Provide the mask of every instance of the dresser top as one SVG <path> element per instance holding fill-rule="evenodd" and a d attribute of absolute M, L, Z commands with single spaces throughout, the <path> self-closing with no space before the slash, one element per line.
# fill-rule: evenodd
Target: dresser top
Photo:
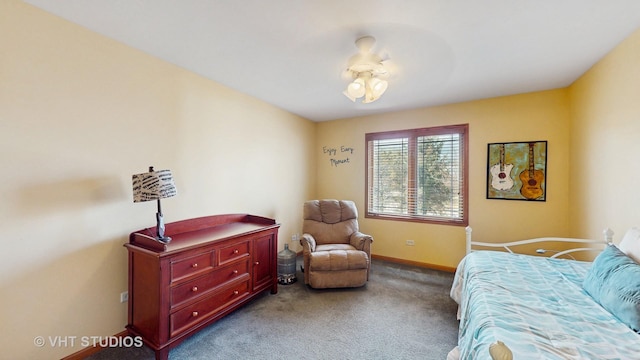
<path fill-rule="evenodd" d="M 124 246 L 130 247 L 134 246 L 143 248 L 148 251 L 156 252 L 160 256 L 196 247 L 204 243 L 209 243 L 279 227 L 275 220 L 258 216 L 246 214 L 224 214 L 184 220 L 165 224 L 166 235 L 172 238 L 171 242 L 164 244 L 155 239 L 156 228 L 152 227 L 130 233 L 130 242 Z"/>

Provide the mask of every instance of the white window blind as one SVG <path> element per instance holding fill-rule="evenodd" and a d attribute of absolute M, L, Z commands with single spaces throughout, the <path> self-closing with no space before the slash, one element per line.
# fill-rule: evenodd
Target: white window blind
<path fill-rule="evenodd" d="M 466 225 L 468 221 L 466 212 L 467 184 L 466 178 L 467 140 L 468 125 L 463 125 L 451 126 L 369 134 L 366 135 L 368 153 L 367 162 L 367 212 L 365 216 L 403 220 L 434 222 L 445 222 Z"/>

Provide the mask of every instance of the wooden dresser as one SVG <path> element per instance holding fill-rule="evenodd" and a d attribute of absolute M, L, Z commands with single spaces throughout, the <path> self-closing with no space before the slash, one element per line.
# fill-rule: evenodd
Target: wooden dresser
<path fill-rule="evenodd" d="M 128 249 L 129 269 L 128 333 L 133 336 L 141 336 L 144 342 L 156 352 L 156 359 L 167 359 L 170 350 L 187 337 L 245 304 L 263 291 L 270 290 L 272 294 L 277 293 L 277 238 L 279 225 L 272 219 L 246 214 L 228 214 L 191 219 L 166 224 L 166 235 L 173 239 L 169 244 L 162 244 L 154 239 L 155 227 L 130 233 L 130 242 L 124 245 Z"/>

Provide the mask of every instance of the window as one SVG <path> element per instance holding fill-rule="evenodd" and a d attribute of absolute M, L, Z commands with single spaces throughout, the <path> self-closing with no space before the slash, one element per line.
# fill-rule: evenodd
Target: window
<path fill-rule="evenodd" d="M 467 226 L 468 222 L 468 175 L 468 124 L 366 134 L 367 157 L 366 162 L 366 217 L 371 218 L 439 223 Z"/>

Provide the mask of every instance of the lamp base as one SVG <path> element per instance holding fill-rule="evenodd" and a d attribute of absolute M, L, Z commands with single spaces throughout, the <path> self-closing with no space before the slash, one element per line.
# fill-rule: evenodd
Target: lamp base
<path fill-rule="evenodd" d="M 156 237 L 156 240 L 164 244 L 167 244 L 172 241 L 171 237 L 165 236 L 163 237 Z"/>
<path fill-rule="evenodd" d="M 171 237 L 167 236 L 165 236 L 165 225 L 163 220 L 163 216 L 161 212 L 160 203 L 160 199 L 158 199 L 158 211 L 156 215 L 157 223 L 156 230 L 157 228 L 157 233 L 156 240 L 164 244 L 166 244 L 170 242 L 171 241 Z"/>

